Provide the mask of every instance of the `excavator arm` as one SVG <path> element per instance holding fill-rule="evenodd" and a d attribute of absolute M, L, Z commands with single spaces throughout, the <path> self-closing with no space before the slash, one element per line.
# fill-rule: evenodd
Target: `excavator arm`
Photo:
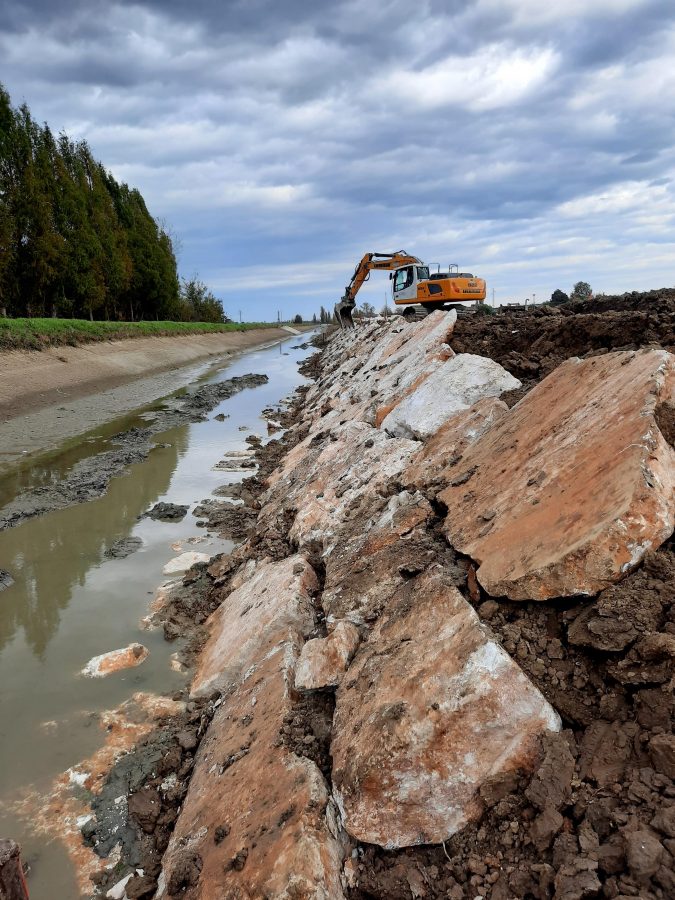
<path fill-rule="evenodd" d="M 351 279 L 350 283 L 346 286 L 344 295 L 335 306 L 335 316 L 341 328 L 354 327 L 352 312 L 356 304 L 356 295 L 363 284 L 369 277 L 372 270 L 392 270 L 408 264 L 420 263 L 420 259 L 403 251 L 399 251 L 392 253 L 366 253 L 358 264 Z"/>

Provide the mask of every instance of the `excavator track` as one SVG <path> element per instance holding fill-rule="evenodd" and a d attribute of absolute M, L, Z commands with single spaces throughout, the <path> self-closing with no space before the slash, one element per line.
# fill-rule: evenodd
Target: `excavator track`
<path fill-rule="evenodd" d="M 401 315 L 409 322 L 421 321 L 433 312 L 439 311 L 439 307 L 430 307 L 423 304 L 416 304 L 405 307 Z M 475 307 L 460 306 L 459 304 L 450 304 L 446 306 L 440 307 L 440 311 L 449 312 L 456 309 L 458 316 L 471 316 L 475 314 Z"/>
<path fill-rule="evenodd" d="M 403 318 L 408 322 L 412 322 L 421 321 L 429 315 L 433 310 L 428 309 L 423 306 L 418 304 L 405 307 L 402 313 Z"/>

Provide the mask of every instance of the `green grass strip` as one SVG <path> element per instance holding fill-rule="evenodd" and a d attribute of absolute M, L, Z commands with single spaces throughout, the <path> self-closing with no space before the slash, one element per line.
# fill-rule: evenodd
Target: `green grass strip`
<path fill-rule="evenodd" d="M 0 350 L 19 349 L 41 350 L 52 346 L 67 345 L 74 346 L 85 343 L 155 336 L 175 336 L 211 333 L 245 331 L 253 329 L 279 327 L 278 323 L 231 323 L 225 324 L 145 321 L 141 322 L 102 322 L 72 319 L 36 318 L 1 318 L 0 323 Z"/>

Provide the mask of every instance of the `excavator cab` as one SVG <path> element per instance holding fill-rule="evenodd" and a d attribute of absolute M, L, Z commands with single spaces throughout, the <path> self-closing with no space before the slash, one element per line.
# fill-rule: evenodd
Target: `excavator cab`
<path fill-rule="evenodd" d="M 394 303 L 407 302 L 416 302 L 418 291 L 417 287 L 420 281 L 424 281 L 429 279 L 429 266 L 412 264 L 402 267 L 391 273 L 393 280 L 392 290 Z"/>

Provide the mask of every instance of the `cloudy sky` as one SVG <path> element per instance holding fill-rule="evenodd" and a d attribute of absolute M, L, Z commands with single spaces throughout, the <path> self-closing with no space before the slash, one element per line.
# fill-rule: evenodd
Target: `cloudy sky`
<path fill-rule="evenodd" d="M 251 320 L 311 312 L 334 304 L 363 252 L 405 249 L 432 263 L 456 263 L 485 277 L 497 303 L 533 296 L 541 299 L 582 279 L 605 293 L 675 284 L 673 233 L 675 210 L 675 7 L 673 0 L 285 0 L 160 0 L 134 3 L 91 0 L 0 0 L 0 77 L 16 104 L 25 100 L 37 118 L 86 141 L 117 178 L 141 189 L 153 214 L 167 223 L 180 242 L 179 263 L 183 275 L 199 274 L 223 300 L 229 315 Z M 359 297 L 382 306 L 390 281 L 375 274 Z"/>

